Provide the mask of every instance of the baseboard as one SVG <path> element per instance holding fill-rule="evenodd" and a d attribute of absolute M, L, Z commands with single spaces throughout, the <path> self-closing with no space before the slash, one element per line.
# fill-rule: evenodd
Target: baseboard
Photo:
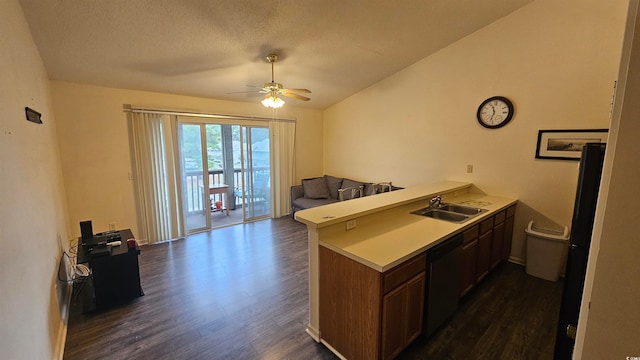
<path fill-rule="evenodd" d="M 58 331 L 58 335 L 56 341 L 56 345 L 54 355 L 54 359 L 62 360 L 63 359 L 67 333 L 71 302 L 71 297 L 73 289 L 73 284 L 69 284 L 71 285 L 67 286 L 63 301 L 63 305 L 61 308 L 61 322 Z"/>
<path fill-rule="evenodd" d="M 316 342 L 320 342 L 320 335 L 318 330 L 314 328 L 310 325 L 308 325 L 306 329 L 306 331 Z"/>
<path fill-rule="evenodd" d="M 526 264 L 524 259 L 517 258 L 513 257 L 510 256 L 508 260 L 510 262 L 523 266 Z"/>
<path fill-rule="evenodd" d="M 340 359 L 343 360 L 347 360 L 344 356 L 329 344 L 323 340 L 321 340 L 321 343 L 324 345 L 331 351 Z"/>

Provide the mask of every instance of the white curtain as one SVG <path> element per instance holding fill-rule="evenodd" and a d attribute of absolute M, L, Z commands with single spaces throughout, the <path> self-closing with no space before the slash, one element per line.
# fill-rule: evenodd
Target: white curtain
<path fill-rule="evenodd" d="M 185 233 L 182 218 L 182 208 L 179 187 L 179 169 L 177 155 L 177 121 L 175 116 L 160 114 L 135 112 L 130 114 L 130 120 L 133 142 L 135 162 L 137 204 L 143 242 L 153 243 L 183 237 Z"/>
<path fill-rule="evenodd" d="M 293 184 L 295 171 L 295 121 L 287 120 L 277 120 L 275 119 L 269 122 L 269 127 L 272 139 L 271 143 L 272 171 L 272 217 L 277 218 L 289 214 L 291 210 L 290 188 Z"/>

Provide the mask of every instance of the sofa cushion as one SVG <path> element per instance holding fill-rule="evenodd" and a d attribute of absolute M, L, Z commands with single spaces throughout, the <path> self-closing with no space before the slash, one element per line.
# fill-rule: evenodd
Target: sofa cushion
<path fill-rule="evenodd" d="M 375 184 L 371 183 L 365 183 L 364 186 L 364 196 L 367 196 L 374 195 L 377 193 Z"/>
<path fill-rule="evenodd" d="M 357 187 L 351 187 L 343 188 L 339 189 L 339 199 L 340 201 L 344 201 L 364 196 L 363 189 L 364 187 L 365 186 L 361 185 L 356 188 Z"/>
<path fill-rule="evenodd" d="M 360 186 L 366 185 L 365 184 L 361 182 L 355 181 L 348 179 L 344 179 L 342 183 L 342 188 L 347 188 L 352 187 L 357 188 Z"/>
<path fill-rule="evenodd" d="M 303 179 L 302 183 L 304 191 L 304 197 L 310 199 L 322 199 L 330 197 L 329 189 L 327 185 L 326 181 L 324 177 L 319 177 L 321 178 Z"/>
<path fill-rule="evenodd" d="M 355 181 L 348 179 L 344 179 L 342 183 L 341 189 L 346 189 L 348 190 L 343 192 L 341 201 L 348 200 L 359 197 L 365 192 L 362 192 L 358 189 L 364 189 L 364 183 Z M 353 189 L 353 191 L 349 190 Z"/>
<path fill-rule="evenodd" d="M 330 196 L 333 199 L 338 199 L 338 189 L 340 189 L 342 185 L 344 179 L 331 176 L 332 175 L 325 175 L 325 179 L 328 187 L 329 188 Z"/>
<path fill-rule="evenodd" d="M 376 193 L 380 193 L 389 192 L 393 190 L 394 188 L 391 181 L 388 182 L 382 182 L 374 184 L 375 189 Z"/>
<path fill-rule="evenodd" d="M 293 201 L 292 203 L 296 209 L 306 209 L 337 202 L 339 200 L 327 198 L 328 199 L 312 199 L 301 197 L 303 198 L 298 198 Z"/>

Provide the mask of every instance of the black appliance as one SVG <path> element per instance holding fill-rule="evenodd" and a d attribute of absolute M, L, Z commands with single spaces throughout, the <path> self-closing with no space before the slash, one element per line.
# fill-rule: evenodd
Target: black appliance
<path fill-rule="evenodd" d="M 81 238 L 83 243 L 87 240 L 93 237 L 92 223 L 93 222 L 89 220 L 87 221 L 82 221 L 80 222 L 81 234 Z"/>
<path fill-rule="evenodd" d="M 429 337 L 454 314 L 458 307 L 459 293 L 459 283 L 460 271 L 462 263 L 462 256 L 463 234 L 461 233 L 447 240 L 427 251 L 427 264 L 428 278 L 426 290 L 426 299 L 425 304 L 423 334 Z"/>
<path fill-rule="evenodd" d="M 574 209 L 570 239 L 557 332 L 554 354 L 554 359 L 558 360 L 565 359 L 571 359 L 575 343 L 575 334 L 579 316 L 591 239 L 605 151 L 605 144 L 597 143 L 589 143 L 584 146 L 580 162 L 578 184 Z"/>

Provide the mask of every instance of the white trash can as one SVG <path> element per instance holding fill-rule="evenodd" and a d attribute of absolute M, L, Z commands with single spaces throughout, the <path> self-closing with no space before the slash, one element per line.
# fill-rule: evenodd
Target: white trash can
<path fill-rule="evenodd" d="M 526 270 L 527 274 L 550 281 L 557 281 L 561 274 L 563 266 L 565 265 L 569 241 L 569 232 L 566 225 L 563 230 L 557 230 L 541 228 L 534 225 L 532 219 L 525 230 L 526 234 Z"/>

